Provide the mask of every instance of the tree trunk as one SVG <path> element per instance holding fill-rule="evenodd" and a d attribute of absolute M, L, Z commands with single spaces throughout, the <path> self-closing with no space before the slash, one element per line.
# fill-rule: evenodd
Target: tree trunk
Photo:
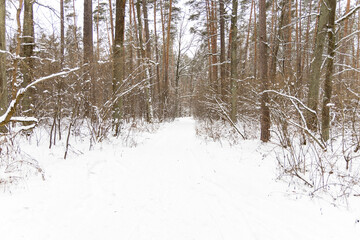
<path fill-rule="evenodd" d="M 244 79 L 245 77 L 246 71 L 246 67 L 248 51 L 249 43 L 251 28 L 252 19 L 254 4 L 255 6 L 254 0 L 251 1 L 250 18 L 249 16 L 248 30 L 246 35 L 246 39 L 244 51 L 244 58 L 242 62 L 241 74 L 241 78 Z"/>
<path fill-rule="evenodd" d="M 145 43 L 146 63 L 148 64 L 147 69 L 149 77 L 148 81 L 147 82 L 147 87 L 148 95 L 147 100 L 148 108 L 147 106 L 148 112 L 148 121 L 151 122 L 153 118 L 153 101 L 154 97 L 153 84 L 153 76 L 152 72 L 153 72 L 150 64 L 151 58 L 151 44 L 150 40 L 149 23 L 147 6 L 148 4 L 148 0 L 142 0 L 143 8 L 144 21 L 145 39 Z"/>
<path fill-rule="evenodd" d="M 164 82 L 165 86 L 164 87 L 164 91 L 163 104 L 166 109 L 167 106 L 166 102 L 168 101 L 169 93 L 169 60 L 170 44 L 170 40 L 171 36 L 170 33 L 171 24 L 172 6 L 172 0 L 170 0 L 168 22 L 167 31 L 166 44 L 165 59 L 165 63 L 164 70 L 165 68 L 164 77 Z"/>
<path fill-rule="evenodd" d="M 122 112 L 123 108 L 122 103 L 122 98 L 118 95 L 122 92 L 120 92 L 120 88 L 122 84 L 124 76 L 124 40 L 125 18 L 125 8 L 126 0 L 116 0 L 116 17 L 115 36 L 113 48 L 113 80 L 112 84 L 114 101 L 113 106 L 113 122 L 114 134 L 117 135 L 119 134 L 119 130 L 120 122 L 122 118 Z"/>
<path fill-rule="evenodd" d="M 266 0 L 259 0 L 259 73 L 261 81 L 261 92 L 262 90 L 261 99 L 261 141 L 266 142 L 270 140 L 270 117 L 269 102 L 268 93 L 264 91 L 268 89 L 267 59 L 268 61 L 267 52 L 266 26 Z"/>
<path fill-rule="evenodd" d="M 254 25 L 254 38 L 253 36 L 254 42 L 254 55 L 253 60 L 254 58 L 253 71 L 253 75 L 256 80 L 257 77 L 257 70 L 258 58 L 257 45 L 258 47 L 257 40 L 258 40 L 257 33 L 257 21 L 256 8 L 254 7 Z"/>
<path fill-rule="evenodd" d="M 181 50 L 181 43 L 182 39 L 181 34 L 182 29 L 180 29 L 178 45 L 178 52 L 176 61 L 176 65 L 175 82 L 175 117 L 180 117 L 181 115 L 179 106 L 180 102 L 179 89 L 180 71 Z"/>
<path fill-rule="evenodd" d="M 24 3 L 23 33 L 22 42 L 22 55 L 24 59 L 21 65 L 21 69 L 23 76 L 23 80 L 22 87 L 29 85 L 33 80 L 33 58 L 32 60 L 34 45 L 34 32 L 33 9 L 33 0 L 25 0 Z M 29 115 L 31 111 L 31 104 L 34 100 L 34 90 L 32 87 L 25 96 L 22 102 L 22 108 L 26 115 Z"/>
<path fill-rule="evenodd" d="M 291 62 L 292 62 L 291 55 L 292 57 L 291 44 L 291 37 L 292 27 L 291 20 L 292 16 L 291 14 L 292 0 L 282 0 L 284 1 L 283 6 L 283 11 L 285 11 L 281 14 L 284 14 L 283 23 L 284 23 L 283 28 L 281 31 L 282 39 L 284 48 L 283 67 L 284 79 L 284 83 L 290 86 L 290 89 L 292 85 L 293 87 L 292 76 L 293 76 Z"/>
<path fill-rule="evenodd" d="M 4 114 L 6 110 L 7 106 L 7 90 L 6 69 L 6 53 L 1 53 L 0 51 L 0 115 Z M 5 26 L 6 4 L 6 0 L 0 0 L 0 48 L 1 52 L 6 50 Z"/>
<path fill-rule="evenodd" d="M 346 40 L 341 43 L 340 42 L 340 47 L 338 51 L 340 52 L 339 57 L 339 65 L 340 65 L 338 69 L 339 75 L 338 73 L 338 78 L 337 95 L 340 96 L 339 99 L 339 104 L 341 109 L 344 109 L 344 101 L 343 103 L 344 98 L 342 97 L 341 97 L 343 93 L 343 86 L 342 82 L 344 77 L 344 74 L 346 78 L 346 74 L 343 73 L 344 67 L 344 61 L 346 65 L 345 57 L 348 51 L 348 43 Z M 339 34 L 342 39 L 346 38 L 348 34 L 348 30 L 349 20 L 347 17 L 344 21 L 344 29 L 341 34 Z M 346 8 L 345 10 L 345 14 L 348 14 L 350 10 L 350 0 L 347 0 Z"/>
<path fill-rule="evenodd" d="M 332 92 L 332 76 L 334 67 L 335 45 L 335 26 L 336 4 L 336 0 L 329 0 L 329 4 L 330 11 L 329 15 L 328 32 L 328 56 L 327 62 L 325 79 L 324 88 L 324 93 L 322 111 L 322 137 L 325 142 L 329 139 L 330 125 L 330 106 L 329 106 L 331 98 Z"/>
<path fill-rule="evenodd" d="M 213 76 L 212 66 L 213 64 L 211 51 L 212 53 L 211 44 L 211 34 L 210 13 L 209 0 L 206 0 L 206 22 L 207 40 L 208 58 L 208 76 L 210 89 L 213 89 L 213 81 L 214 83 Z"/>
<path fill-rule="evenodd" d="M 302 55 L 301 51 L 302 49 L 302 45 L 301 40 L 302 40 L 301 36 L 302 28 L 301 21 L 297 21 L 296 26 L 296 75 L 296 89 L 295 96 L 296 96 L 301 99 L 302 97 L 303 82 L 302 81 L 302 64 L 301 66 L 302 60 Z M 301 0 L 296 0 L 296 19 L 298 19 L 298 17 L 302 15 Z M 299 5 L 299 1 L 300 3 L 300 8 Z"/>
<path fill-rule="evenodd" d="M 327 32 L 327 27 L 329 16 L 329 10 L 327 6 L 329 6 L 331 0 L 323 0 L 321 5 L 320 12 L 317 29 L 317 35 L 315 44 L 313 61 L 311 65 L 311 69 L 309 83 L 310 83 L 309 87 L 308 100 L 308 106 L 313 112 L 308 111 L 306 117 L 307 126 L 310 130 L 315 131 L 317 130 L 317 113 L 319 93 L 321 72 L 321 67 L 323 59 L 322 55 L 323 53 L 324 43 Z"/>
<path fill-rule="evenodd" d="M 143 66 L 142 68 L 145 68 L 145 76 L 147 80 L 145 82 L 145 89 L 146 113 L 146 121 L 151 123 L 153 116 L 152 104 L 151 91 L 151 85 L 150 78 L 151 76 L 149 66 L 148 67 L 149 59 L 147 55 L 150 55 L 150 51 L 146 54 L 147 51 L 144 48 L 143 38 L 142 35 L 143 35 L 142 30 L 143 29 L 142 24 L 141 17 L 140 0 L 137 0 L 136 6 L 137 12 L 138 26 L 138 36 L 140 48 L 141 61 Z M 149 38 L 149 33 L 147 33 L 147 37 Z M 143 2 L 143 6 L 147 4 Z M 145 19 L 145 15 L 144 13 L 144 17 Z M 147 19 L 147 15 L 146 13 L 146 17 Z M 145 36 L 146 38 L 146 34 L 145 32 Z"/>
<path fill-rule="evenodd" d="M 83 86 L 85 97 L 85 115 L 90 116 L 92 106 L 96 104 L 95 101 L 96 83 L 92 73 L 93 66 L 93 30 L 92 7 L 92 0 L 84 0 L 84 8 L 83 41 L 84 47 L 83 60 L 84 64 L 89 64 L 85 67 L 84 82 L 84 86 Z"/>
<path fill-rule="evenodd" d="M 230 69 L 231 91 L 231 112 L 230 117 L 233 122 L 236 123 L 237 119 L 237 82 L 238 78 L 237 63 L 237 16 L 238 4 L 238 0 L 233 0 L 232 3 L 231 29 L 231 44 L 230 42 L 231 50 L 231 60 Z"/>
<path fill-rule="evenodd" d="M 220 0 L 219 2 L 219 6 L 220 30 L 220 76 L 220 89 L 221 97 L 222 101 L 225 101 L 225 97 L 226 93 L 225 88 L 226 75 L 225 54 L 225 15 L 224 0 Z"/>
<path fill-rule="evenodd" d="M 157 17 L 156 4 L 156 0 L 154 0 L 154 32 L 155 50 L 156 63 L 156 76 L 157 94 L 158 95 L 157 97 L 159 105 L 160 110 L 162 109 L 161 104 L 161 90 L 160 71 L 160 64 L 158 44 L 157 26 L 157 22 L 156 15 Z"/>
<path fill-rule="evenodd" d="M 109 0 L 109 5 L 110 17 L 110 21 L 111 35 L 112 43 L 114 43 L 114 26 L 113 15 L 112 0 Z"/>
<path fill-rule="evenodd" d="M 216 8 L 216 4 L 214 0 L 211 0 L 210 11 L 210 19 L 211 39 L 211 48 L 212 64 L 212 68 L 213 86 L 214 92 L 218 92 L 218 68 L 217 63 L 218 65 L 217 48 L 217 29 L 216 22 L 217 24 Z"/>
<path fill-rule="evenodd" d="M 65 24 L 64 7 L 64 0 L 60 0 L 60 36 L 60 53 L 61 65 L 61 69 L 63 66 L 64 61 L 65 47 Z"/>

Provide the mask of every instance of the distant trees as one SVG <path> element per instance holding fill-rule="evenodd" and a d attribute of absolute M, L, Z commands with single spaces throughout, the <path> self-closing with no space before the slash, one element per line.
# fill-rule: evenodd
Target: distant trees
<path fill-rule="evenodd" d="M 331 131 L 338 122 L 351 122 L 349 109 L 357 106 L 358 97 L 360 33 L 359 6 L 348 0 L 341 2 L 337 11 L 333 0 L 324 0 L 315 5 L 313 1 L 289 0 L 266 1 L 210 0 L 200 1 L 188 0 L 186 6 L 188 15 L 183 21 L 191 21 L 189 29 L 178 23 L 182 10 L 176 0 L 165 1 L 161 0 L 98 0 L 93 10 L 92 0 L 84 0 L 84 16 L 78 16 L 74 0 L 60 0 L 59 23 L 52 34 L 36 31 L 33 8 L 37 3 L 30 0 L 20 0 L 10 7 L 2 0 L 0 12 L 1 109 L 6 108 L 8 102 L 16 97 L 17 90 L 30 84 L 33 80 L 71 68 L 81 67 L 82 71 L 65 78 L 57 77 L 54 82 L 43 83 L 28 91 L 21 104 L 23 114 L 43 116 L 50 123 L 52 139 L 61 129 L 61 119 L 73 116 L 89 122 L 93 129 L 112 129 L 115 135 L 119 135 L 122 122 L 140 119 L 150 122 L 166 120 L 192 113 L 202 119 L 217 119 L 228 120 L 245 133 L 250 125 L 259 124 L 259 138 L 265 142 L 270 141 L 270 133 L 280 129 L 285 133 L 280 136 L 288 136 L 292 128 L 324 142 L 331 140 Z M 13 11 L 16 22 L 16 33 L 6 39 L 5 34 L 6 11 Z M 187 34 L 194 36 L 193 46 L 184 48 L 188 41 Z M 83 28 L 78 27 L 76 23 L 78 17 L 83 19 Z M 357 119 L 357 112 L 353 111 L 352 119 Z"/>

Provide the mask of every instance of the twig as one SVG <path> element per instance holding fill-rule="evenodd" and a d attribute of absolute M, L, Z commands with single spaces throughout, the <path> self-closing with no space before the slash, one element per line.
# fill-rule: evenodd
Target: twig
<path fill-rule="evenodd" d="M 235 129 L 242 137 L 245 141 L 246 140 L 245 136 L 242 134 L 235 124 L 228 115 L 223 108 L 216 98 L 214 98 L 216 102 L 222 111 L 222 112 L 225 116 L 227 119 Z"/>

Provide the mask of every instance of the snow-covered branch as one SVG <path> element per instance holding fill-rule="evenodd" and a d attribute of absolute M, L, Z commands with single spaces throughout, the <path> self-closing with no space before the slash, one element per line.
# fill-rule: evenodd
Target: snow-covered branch
<path fill-rule="evenodd" d="M 316 112 L 305 105 L 302 101 L 297 98 L 293 96 L 278 92 L 279 91 L 271 90 L 266 90 L 262 92 L 261 93 L 261 94 L 265 92 L 278 94 L 278 95 L 294 100 L 304 107 L 307 110 L 312 113 L 316 114 Z"/>
<path fill-rule="evenodd" d="M 78 66 L 77 68 L 69 69 L 71 70 L 61 72 L 40 78 L 31 83 L 25 87 L 18 90 L 15 99 L 12 100 L 9 105 L 5 113 L 1 116 L 0 117 L 0 126 L 3 126 L 12 121 L 16 121 L 18 120 L 22 122 L 26 121 L 24 120 L 30 120 L 25 122 L 37 122 L 37 119 L 33 118 L 28 119 L 19 117 L 15 118 L 11 117 L 14 115 L 17 106 L 24 95 L 30 88 L 39 83 L 53 78 L 69 74 L 70 73 L 76 71 L 80 69 Z"/>
<path fill-rule="evenodd" d="M 356 6 L 346 14 L 337 20 L 335 23 L 338 24 L 343 21 L 350 17 L 352 15 L 358 10 L 360 9 L 360 5 L 358 5 Z"/>
<path fill-rule="evenodd" d="M 217 98 L 214 98 L 216 102 L 220 108 L 225 117 L 226 117 L 231 124 L 234 128 L 241 136 L 245 141 L 246 139 L 244 135 L 243 135 L 234 122 L 233 122 L 224 109 L 218 101 Z"/>

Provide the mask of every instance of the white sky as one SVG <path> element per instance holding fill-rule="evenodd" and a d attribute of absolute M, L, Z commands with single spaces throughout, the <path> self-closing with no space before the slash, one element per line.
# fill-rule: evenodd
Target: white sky
<path fill-rule="evenodd" d="M 55 35 L 59 35 L 60 23 L 59 16 L 60 0 L 36 0 L 40 4 L 35 4 L 34 7 L 35 33 L 38 34 L 41 32 L 44 32 L 49 35 L 55 32 Z M 7 10 L 10 15 L 7 19 L 7 38 L 9 39 L 15 34 L 16 30 L 16 9 L 18 6 L 18 0 L 7 0 Z M 78 27 L 82 27 L 83 19 L 83 0 L 75 0 L 76 15 L 76 24 Z M 343 12 L 346 5 L 346 0 L 342 0 L 338 2 L 338 11 Z M 179 5 L 182 7 L 184 13 L 188 14 L 190 12 L 188 8 L 187 10 L 184 5 L 185 0 L 181 0 Z M 190 41 L 191 37 L 186 30 L 186 35 L 184 39 L 184 45 Z M 150 22 L 153 18 L 153 12 L 149 10 L 149 16 Z M 97 0 L 93 0 L 93 9 L 95 9 L 97 5 Z M 357 0 L 351 0 L 351 6 L 355 6 Z M 195 51 L 195 46 L 189 50 L 191 51 Z M 100 2 L 108 2 L 108 0 L 100 0 Z M 96 32 L 94 35 L 94 43 L 96 40 Z M 189 29 L 192 23 L 189 23 L 187 27 Z M 103 38 L 106 39 L 108 37 L 102 34 Z M 176 48 L 177 44 L 175 41 L 174 47 Z M 162 30 L 158 26 L 158 31 Z M 189 55 L 193 55 L 191 52 Z M 150 27 L 152 31 L 152 27 L 150 26 Z M 113 0 L 114 4 L 115 0 Z"/>

